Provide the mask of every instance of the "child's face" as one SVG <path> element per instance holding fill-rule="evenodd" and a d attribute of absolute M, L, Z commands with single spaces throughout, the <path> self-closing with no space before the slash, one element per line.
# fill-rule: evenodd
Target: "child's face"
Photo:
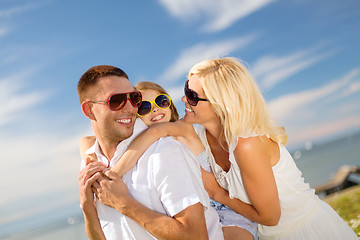
<path fill-rule="evenodd" d="M 149 126 L 156 123 L 165 122 L 169 122 L 171 118 L 171 112 L 170 108 L 163 109 L 159 108 L 154 104 L 152 102 L 152 111 L 147 115 L 143 117 L 140 117 L 144 123 L 148 126 Z M 153 101 L 160 93 L 154 90 L 141 90 L 143 102 L 145 100 L 149 101 Z"/>

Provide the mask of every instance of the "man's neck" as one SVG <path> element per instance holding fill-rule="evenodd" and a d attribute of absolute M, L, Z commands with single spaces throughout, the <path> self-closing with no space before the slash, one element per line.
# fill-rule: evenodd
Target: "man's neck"
<path fill-rule="evenodd" d="M 109 162 L 113 158 L 116 151 L 117 147 L 120 142 L 108 141 L 105 139 L 98 138 L 98 141 L 101 153 L 107 158 Z"/>

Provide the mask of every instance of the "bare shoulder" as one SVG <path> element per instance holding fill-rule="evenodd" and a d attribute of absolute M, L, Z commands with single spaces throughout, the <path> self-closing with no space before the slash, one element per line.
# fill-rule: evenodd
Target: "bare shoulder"
<path fill-rule="evenodd" d="M 252 152 L 257 149 L 258 150 L 262 147 L 264 146 L 264 140 L 260 136 L 257 136 L 253 137 L 243 138 L 239 137 L 238 140 L 237 147 L 236 145 L 235 151 L 240 152 L 246 153 L 248 152 Z"/>
<path fill-rule="evenodd" d="M 276 143 L 270 139 L 265 136 L 254 136 L 256 137 L 242 138 L 238 138 L 238 143 L 234 151 L 235 156 L 237 157 L 237 161 L 244 161 L 248 162 L 250 158 L 253 164 L 255 161 L 264 161 L 269 162 L 273 160 L 278 154 L 278 148 Z"/>
<path fill-rule="evenodd" d="M 278 144 L 266 136 L 259 135 L 259 136 L 250 137 L 244 138 L 239 137 L 238 139 L 238 143 L 236 147 L 236 149 L 244 151 L 252 151 L 256 149 L 268 148 L 272 148 L 276 146 Z"/>

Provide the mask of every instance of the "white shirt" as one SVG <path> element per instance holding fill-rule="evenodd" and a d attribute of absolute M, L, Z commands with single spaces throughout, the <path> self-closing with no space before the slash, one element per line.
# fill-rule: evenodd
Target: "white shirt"
<path fill-rule="evenodd" d="M 150 146 L 141 157 L 136 165 L 123 176 L 123 180 L 128 188 L 129 192 L 134 198 L 145 206 L 155 211 L 172 217 L 186 208 L 199 202 L 204 206 L 204 210 L 209 237 L 209 239 L 223 239 L 223 235 L 217 213 L 210 205 L 208 196 L 203 186 L 200 169 L 195 157 L 186 146 L 170 137 L 166 137 L 159 140 Z M 107 239 L 156 239 L 152 235 L 134 221 L 116 210 L 96 201 L 98 214 L 102 228 Z M 119 158 L 125 151 L 133 139 L 148 127 L 138 118 L 135 123 L 133 135 L 119 144 L 113 158 L 110 161 L 110 167 L 113 167 Z M 108 160 L 101 153 L 98 141 L 86 153 L 96 153 L 98 160 L 108 165 Z"/>

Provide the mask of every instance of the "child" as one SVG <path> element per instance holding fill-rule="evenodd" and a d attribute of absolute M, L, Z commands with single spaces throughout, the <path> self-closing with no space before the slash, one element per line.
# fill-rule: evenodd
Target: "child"
<path fill-rule="evenodd" d="M 138 110 L 138 115 L 147 126 L 151 126 L 155 124 L 162 126 L 158 123 L 174 122 L 172 123 L 177 126 L 172 128 L 174 131 L 171 135 L 184 144 L 191 150 L 198 160 L 203 169 L 210 172 L 210 169 L 204 147 L 195 132 L 192 124 L 185 124 L 182 120 L 178 120 L 179 116 L 175 106 L 166 92 L 162 87 L 155 83 L 149 82 L 140 82 L 134 87 L 142 93 L 143 101 Z M 225 239 L 256 239 L 257 224 L 236 213 L 224 205 L 212 200 L 211 205 L 217 210 L 223 229 Z M 140 145 L 136 138 L 123 155 L 111 170 L 121 176 L 134 166 L 143 152 L 136 150 L 135 146 Z M 90 146 L 94 144 L 95 137 L 86 137 L 82 139 L 80 149 L 83 158 L 94 159 L 86 155 L 85 152 Z M 150 138 L 141 140 L 141 144 L 145 149 L 158 139 L 158 134 L 154 134 L 155 138 Z M 155 129 L 161 131 L 161 126 Z"/>

